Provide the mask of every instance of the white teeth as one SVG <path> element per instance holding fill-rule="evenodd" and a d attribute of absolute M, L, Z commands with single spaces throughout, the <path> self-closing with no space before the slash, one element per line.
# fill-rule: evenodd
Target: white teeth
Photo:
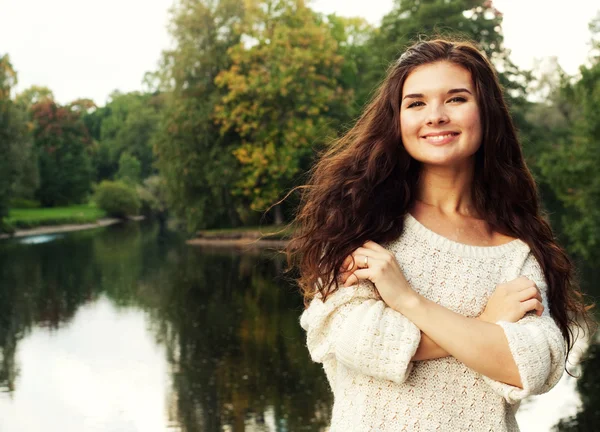
<path fill-rule="evenodd" d="M 425 138 L 431 141 L 441 141 L 446 138 L 452 136 L 456 135 L 454 134 L 448 134 L 444 135 L 432 136 L 428 136 Z"/>

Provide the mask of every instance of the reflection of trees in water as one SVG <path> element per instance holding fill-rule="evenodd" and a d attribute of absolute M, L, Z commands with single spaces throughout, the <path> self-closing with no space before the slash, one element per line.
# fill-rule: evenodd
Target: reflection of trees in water
<path fill-rule="evenodd" d="M 13 392 L 18 369 L 15 359 L 15 354 L 18 341 L 29 333 L 33 325 L 57 329 L 73 317 L 79 305 L 91 296 L 90 290 L 93 285 L 89 283 L 90 274 L 88 262 L 93 258 L 91 243 L 82 237 L 83 241 L 57 240 L 56 242 L 25 246 L 11 243 L 4 244 L 0 251 L 0 387 Z"/>
<path fill-rule="evenodd" d="M 181 255 L 152 277 L 152 282 L 163 295 L 154 297 L 154 322 L 161 334 L 160 339 L 166 342 L 173 371 L 179 420 L 185 431 L 220 430 L 223 425 L 230 425 L 234 431 L 244 430 L 246 422 L 265 423 L 270 412 L 281 430 L 320 430 L 328 421 L 331 398 L 320 366 L 311 362 L 304 346 L 304 338 L 298 320 L 301 303 L 299 297 L 290 286 L 275 278 L 277 268 L 273 259 L 223 252 L 219 254 L 207 254 L 195 249 L 187 248 L 180 251 Z M 157 324 L 168 320 L 169 326 Z"/>
<path fill-rule="evenodd" d="M 567 431 L 594 432 L 600 429 L 600 333 L 597 333 L 595 339 L 596 342 L 589 347 L 580 364 L 581 372 L 577 380 L 577 389 L 582 403 L 580 411 L 574 416 L 562 420 L 555 426 L 554 430 L 561 431 Z M 582 290 L 593 298 L 600 298 L 600 276 L 598 272 L 598 266 L 592 266 L 579 263 L 578 265 Z M 597 322 L 600 322 L 600 312 L 597 301 L 596 306 L 592 311 Z"/>
<path fill-rule="evenodd" d="M 281 258 L 267 254 L 242 254 L 214 249 L 209 251 L 185 246 L 179 239 L 166 236 L 157 237 L 157 226 L 129 224 L 102 231 L 76 233 L 48 243 L 33 245 L 4 244 L 0 250 L 0 389 L 14 390 L 18 367 L 14 360 L 18 342 L 36 325 L 58 329 L 73 317 L 79 306 L 104 294 L 117 305 L 141 307 L 151 316 L 151 329 L 158 343 L 166 346 L 173 385 L 167 401 L 171 422 L 188 432 L 221 430 L 225 425 L 236 431 L 248 429 L 262 430 L 261 424 L 274 422 L 278 430 L 319 430 L 328 424 L 332 399 L 321 365 L 312 363 L 305 346 L 305 336 L 297 321 L 303 305 L 293 285 L 276 277 L 283 267 Z M 578 385 L 583 405 L 579 415 L 561 422 L 557 429 L 563 431 L 594 431 L 600 418 L 600 347 L 596 345 L 590 348 Z M 596 272 L 583 269 L 586 291 L 597 296 Z"/>
<path fill-rule="evenodd" d="M 107 230 L 74 233 L 49 243 L 33 245 L 4 244 L 0 251 L 0 388 L 13 391 L 18 368 L 14 357 L 18 342 L 36 325 L 59 329 L 73 317 L 79 306 L 104 294 L 117 305 L 142 307 L 151 317 L 152 329 L 158 343 L 166 344 L 174 389 L 167 401 L 172 422 L 189 432 L 219 430 L 226 424 L 236 431 L 244 430 L 246 422 L 267 423 L 270 415 L 279 430 L 318 430 L 328 423 L 331 398 L 321 367 L 309 360 L 298 318 L 302 306 L 299 296 L 290 285 L 275 278 L 282 264 L 265 255 L 243 255 L 233 252 L 208 252 L 188 247 L 168 236 L 157 238 L 156 227 L 128 224 Z"/>
<path fill-rule="evenodd" d="M 562 431 L 572 431 L 591 432 L 599 430 L 600 420 L 600 344 L 596 343 L 589 348 L 582 364 L 582 372 L 580 377 L 577 382 L 577 387 L 581 400 L 582 404 L 580 412 L 574 416 L 560 421 L 555 430 Z"/>
<path fill-rule="evenodd" d="M 135 293 L 135 285 L 142 271 L 140 229 L 138 224 L 127 224 L 106 230 L 76 232 L 47 243 L 23 245 L 13 241 L 3 243 L 0 249 L 0 387 L 13 392 L 18 369 L 14 356 L 18 342 L 30 332 L 33 326 L 50 328 L 56 330 L 68 323 L 82 304 L 97 298 L 100 293 L 105 292 L 118 304 L 126 304 Z M 149 232 L 151 238 L 156 237 Z"/>

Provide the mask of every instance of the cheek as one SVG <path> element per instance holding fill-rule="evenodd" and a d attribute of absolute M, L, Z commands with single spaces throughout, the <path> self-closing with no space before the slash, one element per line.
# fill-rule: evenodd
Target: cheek
<path fill-rule="evenodd" d="M 400 118 L 400 124 L 402 140 L 406 141 L 415 136 L 418 132 L 419 126 L 420 124 L 418 119 L 413 116 L 401 113 Z"/>
<path fill-rule="evenodd" d="M 477 108 L 473 108 L 465 111 L 462 116 L 461 122 L 465 128 L 467 128 L 472 135 L 478 140 L 482 139 L 481 138 L 482 130 L 479 109 Z"/>

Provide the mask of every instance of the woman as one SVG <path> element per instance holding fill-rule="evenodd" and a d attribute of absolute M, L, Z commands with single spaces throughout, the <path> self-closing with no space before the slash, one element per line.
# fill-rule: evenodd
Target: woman
<path fill-rule="evenodd" d="M 298 230 L 288 247 L 289 257 L 298 259 L 306 307 L 301 319 L 312 360 L 322 363 L 335 398 L 330 431 L 461 431 L 465 430 L 510 431 L 519 430 L 514 416 L 520 401 L 528 395 L 544 393 L 555 385 L 563 373 L 566 355 L 574 343 L 570 329 L 575 317 L 586 313 L 573 280 L 573 267 L 541 213 L 535 182 L 528 170 L 495 71 L 487 59 L 470 43 L 435 40 L 414 44 L 397 61 L 353 128 L 323 155 L 315 167 L 296 219 Z"/>

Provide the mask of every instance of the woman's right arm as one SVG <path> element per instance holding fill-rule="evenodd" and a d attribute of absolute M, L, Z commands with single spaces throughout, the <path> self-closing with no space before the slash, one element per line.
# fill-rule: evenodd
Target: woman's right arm
<path fill-rule="evenodd" d="M 307 346 L 314 362 L 324 363 L 334 361 L 360 373 L 399 383 L 404 382 L 412 368 L 412 360 L 421 340 L 421 332 L 412 322 L 377 298 L 373 288 L 364 281 L 359 284 L 347 287 L 341 287 L 323 302 L 320 297 L 314 298 L 302 315 L 300 323 L 307 333 Z"/>
<path fill-rule="evenodd" d="M 425 333 L 421 332 L 421 337 L 419 345 L 415 354 L 412 359 L 414 361 L 419 361 L 436 359 L 446 357 L 450 355 L 450 354 L 438 345 L 428 336 Z"/>

